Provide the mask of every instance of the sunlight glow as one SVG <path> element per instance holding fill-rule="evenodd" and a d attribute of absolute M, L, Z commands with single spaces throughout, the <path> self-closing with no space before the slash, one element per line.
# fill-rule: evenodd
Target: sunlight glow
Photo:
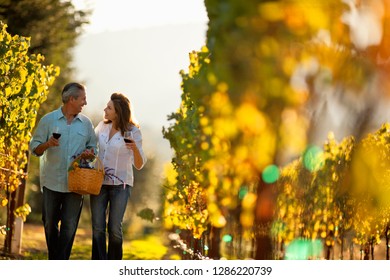
<path fill-rule="evenodd" d="M 165 25 L 187 23 L 203 23 L 208 21 L 206 10 L 203 1 L 197 0 L 189 0 L 185 1 L 179 0 L 167 0 L 163 1 L 157 0 L 145 0 L 141 1 L 129 0 L 113 0 L 109 1 L 99 0 L 71 0 L 77 9 L 89 9 L 93 10 L 90 20 L 91 24 L 85 28 L 88 33 L 98 33 L 106 31 L 115 31 L 134 28 L 142 28 L 161 25 Z"/>

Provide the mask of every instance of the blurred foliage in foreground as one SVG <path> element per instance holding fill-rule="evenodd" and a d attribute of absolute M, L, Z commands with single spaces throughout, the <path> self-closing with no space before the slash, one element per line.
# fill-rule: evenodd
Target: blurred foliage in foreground
<path fill-rule="evenodd" d="M 363 246 L 369 257 L 369 250 L 383 237 L 387 237 L 388 220 L 387 213 L 388 130 L 386 125 L 374 134 L 366 135 L 377 130 L 384 123 L 383 116 L 374 114 L 388 94 L 387 77 L 389 64 L 378 59 L 390 57 L 388 48 L 389 12 L 388 1 L 364 1 L 366 5 L 358 5 L 350 1 L 279 0 L 273 1 L 205 0 L 209 23 L 206 45 L 200 51 L 191 53 L 188 72 L 182 71 L 182 102 L 180 108 L 170 116 L 171 126 L 163 129 L 164 137 L 169 140 L 175 153 L 171 165 L 167 167 L 164 189 L 165 197 L 163 219 L 167 228 L 178 233 L 193 254 L 189 258 L 240 258 L 272 259 L 287 258 L 285 248 L 293 240 L 320 240 L 321 254 L 304 258 L 330 258 L 330 252 L 337 243 L 342 247 L 347 234 L 350 240 Z M 380 39 L 365 45 L 353 39 L 359 28 L 347 20 L 355 11 L 370 13 L 382 32 Z M 333 137 L 325 138 L 333 129 L 328 127 L 329 121 L 336 128 L 345 126 L 349 129 L 333 131 Z M 366 42 L 374 30 L 365 30 Z"/>

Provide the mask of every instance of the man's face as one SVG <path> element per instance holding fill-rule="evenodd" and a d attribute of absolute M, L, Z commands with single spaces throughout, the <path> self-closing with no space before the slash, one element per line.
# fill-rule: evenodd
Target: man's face
<path fill-rule="evenodd" d="M 86 95 L 85 91 L 81 91 L 79 97 L 77 99 L 72 97 L 71 98 L 71 102 L 74 113 L 77 114 L 81 112 L 83 107 L 83 106 L 87 105 Z"/>

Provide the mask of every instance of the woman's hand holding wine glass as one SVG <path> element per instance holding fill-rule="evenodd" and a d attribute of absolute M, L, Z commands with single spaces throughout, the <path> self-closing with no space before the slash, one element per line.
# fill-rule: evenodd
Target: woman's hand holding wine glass
<path fill-rule="evenodd" d="M 132 149 L 133 150 L 136 146 L 133 136 L 133 133 L 130 131 L 125 131 L 124 134 L 124 138 L 125 144 L 128 149 Z"/>

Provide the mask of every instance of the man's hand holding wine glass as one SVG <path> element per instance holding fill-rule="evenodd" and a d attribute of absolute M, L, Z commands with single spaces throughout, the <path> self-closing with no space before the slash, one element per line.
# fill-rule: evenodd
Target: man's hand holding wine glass
<path fill-rule="evenodd" d="M 60 145 L 59 143 L 59 139 L 61 136 L 61 132 L 59 131 L 59 127 L 56 126 L 53 131 L 52 134 L 52 135 L 47 142 L 48 147 L 58 146 Z"/>

